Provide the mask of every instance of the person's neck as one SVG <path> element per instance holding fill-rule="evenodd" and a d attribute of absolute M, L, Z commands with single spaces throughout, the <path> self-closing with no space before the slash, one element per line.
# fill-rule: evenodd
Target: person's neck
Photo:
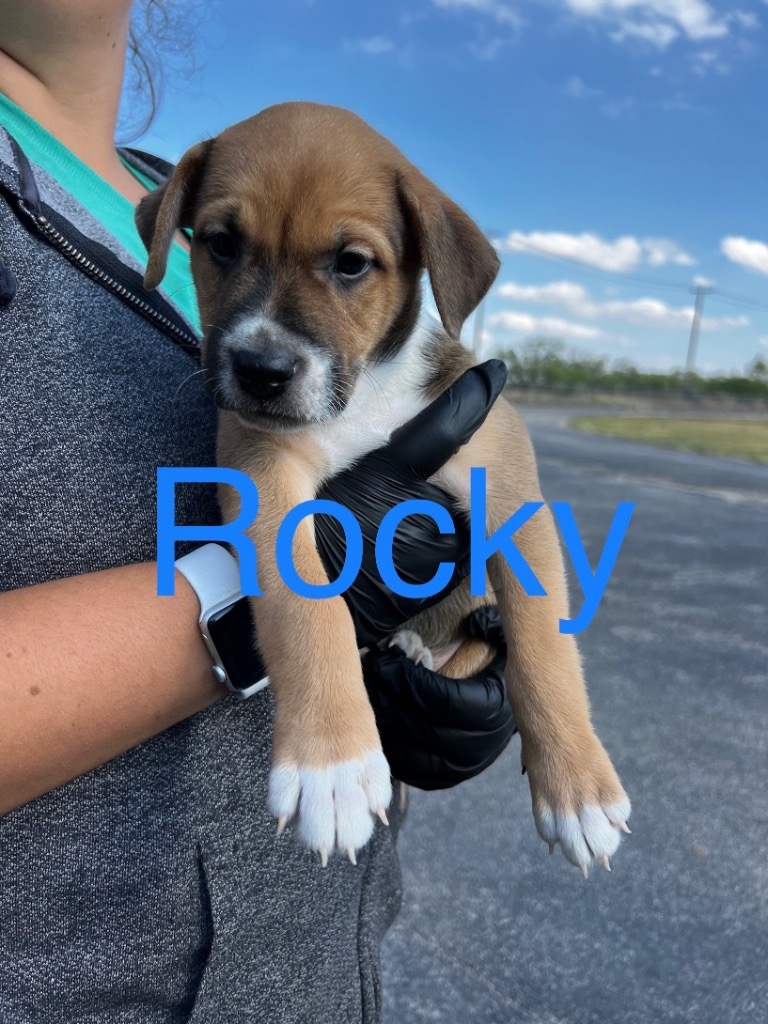
<path fill-rule="evenodd" d="M 0 49 L 0 90 L 91 168 L 122 192 L 130 192 L 135 181 L 123 165 L 115 148 L 114 137 L 117 121 L 125 62 L 128 29 L 127 12 L 117 12 L 111 20 L 105 18 L 89 22 L 87 31 L 73 33 L 69 38 L 36 32 L 29 24 L 6 49 Z"/>

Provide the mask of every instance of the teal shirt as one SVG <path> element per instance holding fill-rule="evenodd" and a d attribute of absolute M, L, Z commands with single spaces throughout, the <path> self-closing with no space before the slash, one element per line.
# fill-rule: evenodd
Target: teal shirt
<path fill-rule="evenodd" d="M 0 93 L 0 123 L 18 142 L 30 160 L 45 170 L 106 228 L 109 232 L 142 266 L 146 266 L 147 252 L 138 234 L 134 221 L 134 205 L 17 105 Z M 175 304 L 195 328 L 200 332 L 200 320 L 191 273 L 189 252 L 175 242 L 171 247 L 166 275 L 161 288 L 167 298 Z M 127 168 L 149 191 L 157 187 L 152 180 L 124 161 Z"/>

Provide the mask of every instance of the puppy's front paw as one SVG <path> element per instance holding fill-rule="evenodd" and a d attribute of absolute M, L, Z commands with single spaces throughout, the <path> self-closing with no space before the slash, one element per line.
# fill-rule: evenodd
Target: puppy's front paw
<path fill-rule="evenodd" d="M 560 756 L 540 756 L 526 765 L 531 787 L 534 818 L 539 835 L 548 843 L 551 854 L 559 841 L 565 857 L 587 877 L 590 865 L 596 860 L 610 871 L 610 859 L 618 848 L 622 832 L 630 833 L 626 823 L 632 808 L 608 756 L 597 737 L 592 736 L 588 743 L 582 744 L 578 758 L 569 764 Z"/>
<path fill-rule="evenodd" d="M 427 670 L 434 670 L 434 661 L 432 651 L 424 644 L 420 635 L 412 630 L 401 630 L 394 635 L 389 644 L 390 647 L 394 646 L 399 647 L 415 664 L 422 664 Z"/>
<path fill-rule="evenodd" d="M 387 825 L 386 809 L 390 804 L 392 793 L 389 767 L 382 750 L 372 750 L 360 759 L 338 762 L 322 768 L 312 768 L 294 764 L 278 763 L 272 769 L 269 780 L 268 809 L 278 820 L 278 833 L 294 818 L 296 833 L 301 842 L 319 853 L 323 867 L 334 850 L 345 851 L 352 862 L 356 863 L 355 852 L 366 844 L 372 834 L 374 813 Z"/>

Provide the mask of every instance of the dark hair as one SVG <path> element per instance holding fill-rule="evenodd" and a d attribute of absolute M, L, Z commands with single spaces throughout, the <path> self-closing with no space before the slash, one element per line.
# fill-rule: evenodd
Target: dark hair
<path fill-rule="evenodd" d="M 128 142 L 136 139 L 148 130 L 158 110 L 165 71 L 170 70 L 174 76 L 189 77 L 196 71 L 194 48 L 196 29 L 203 5 L 186 2 L 182 5 L 176 0 L 138 0 L 133 11 L 129 33 L 126 72 L 120 121 L 122 141 Z"/>

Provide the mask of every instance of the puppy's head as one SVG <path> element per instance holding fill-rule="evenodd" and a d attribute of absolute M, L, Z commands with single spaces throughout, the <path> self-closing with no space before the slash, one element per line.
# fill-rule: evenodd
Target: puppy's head
<path fill-rule="evenodd" d="M 341 412 L 365 364 L 394 357 L 412 329 L 420 306 L 420 272 L 426 268 L 445 331 L 458 338 L 463 322 L 489 289 L 500 264 L 493 248 L 469 217 L 410 163 L 392 144 L 347 110 L 306 103 L 287 103 L 269 109 L 188 150 L 165 185 L 140 202 L 135 219 L 149 254 L 145 283 L 151 289 L 162 281 L 174 232 L 180 227 L 193 228 L 192 267 L 204 331 L 204 358 L 219 406 L 236 412 L 242 421 L 270 429 L 289 429 L 332 418 Z"/>

